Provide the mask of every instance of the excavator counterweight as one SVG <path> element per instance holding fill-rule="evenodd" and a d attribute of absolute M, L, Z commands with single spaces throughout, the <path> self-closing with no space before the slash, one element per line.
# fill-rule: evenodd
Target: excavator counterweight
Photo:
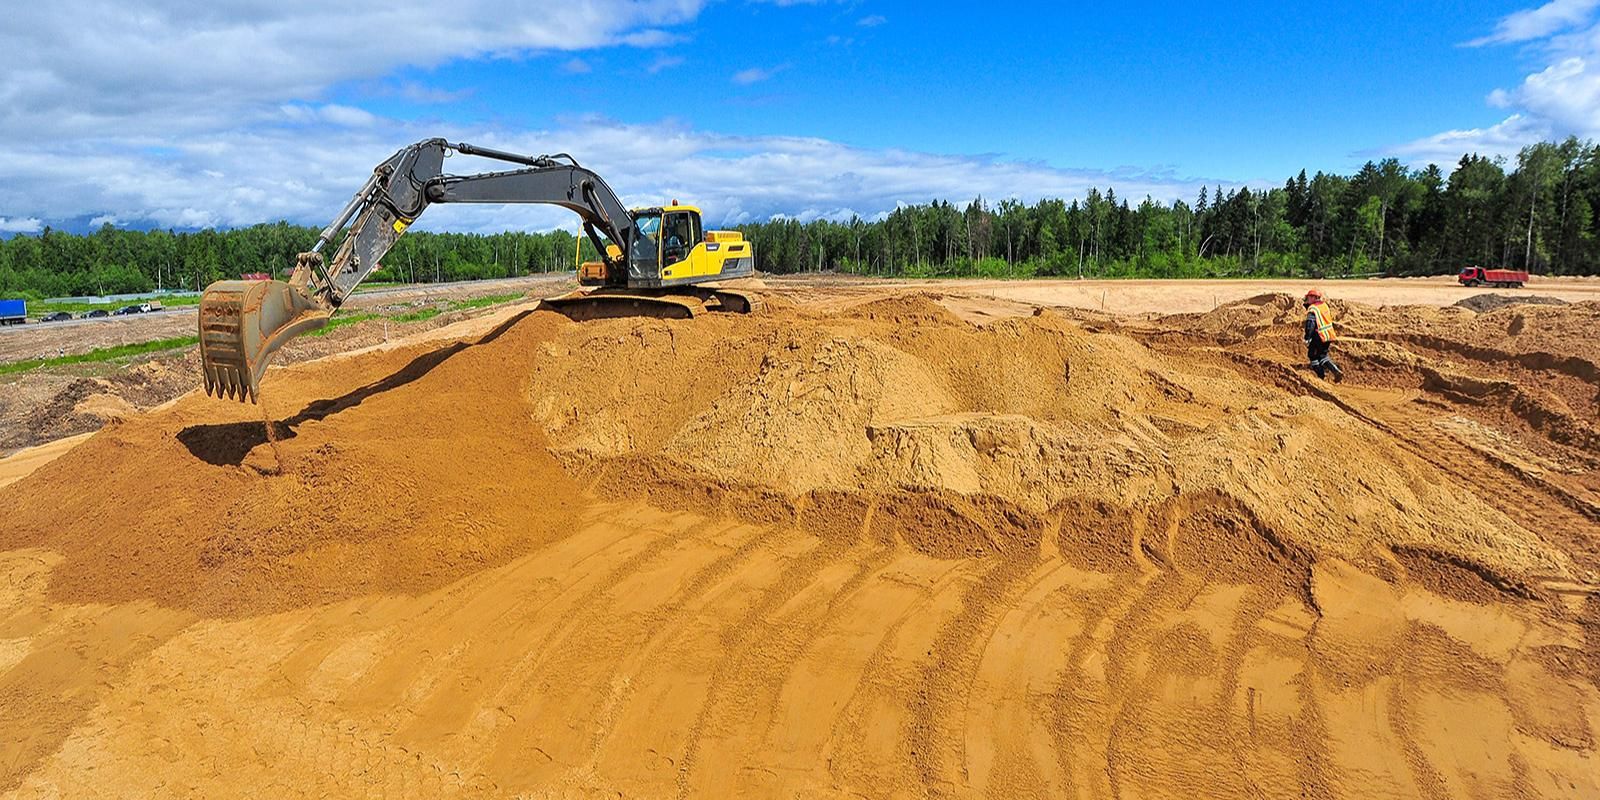
<path fill-rule="evenodd" d="M 628 210 L 601 178 L 565 154 L 530 156 L 431 138 L 403 148 L 379 165 L 307 253 L 301 253 L 289 281 L 219 281 L 206 288 L 198 315 L 205 390 L 215 396 L 254 402 L 271 356 L 293 337 L 325 325 L 428 205 L 436 203 L 538 203 L 558 205 L 578 213 L 584 231 L 604 260 L 583 266 L 578 282 L 591 289 L 548 299 L 543 305 L 577 320 L 638 315 L 688 319 L 703 311 L 750 313 L 762 305 L 755 295 L 706 283 L 753 275 L 754 249 L 737 231 L 702 231 L 699 210 L 688 205 Z M 443 159 L 452 152 L 509 162 L 520 168 L 469 175 L 443 174 Z M 342 232 L 346 233 L 331 262 L 325 265 L 322 253 Z"/>

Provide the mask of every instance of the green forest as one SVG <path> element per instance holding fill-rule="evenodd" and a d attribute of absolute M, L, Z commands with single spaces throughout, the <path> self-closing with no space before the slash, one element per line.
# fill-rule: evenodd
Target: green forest
<path fill-rule="evenodd" d="M 1542 274 L 1590 274 L 1600 258 L 1600 145 L 1575 139 L 1526 147 L 1513 160 L 1464 155 L 1448 175 L 1434 165 L 1413 171 L 1394 159 L 1368 162 L 1352 176 L 1303 172 L 1270 189 L 1202 189 L 1194 200 L 1165 203 L 1092 190 L 1081 200 L 1044 199 L 1030 206 L 1008 198 L 992 205 L 980 198 L 962 206 L 944 202 L 899 207 L 880 220 L 800 221 L 784 218 L 737 227 L 755 244 L 758 270 L 774 273 L 832 270 L 885 276 L 1096 277 L 1367 276 L 1453 273 L 1466 265 L 1525 269 Z M 85 236 L 50 230 L 0 241 L 0 295 L 43 297 L 139 292 L 160 288 L 194 289 L 245 273 L 282 273 L 315 238 L 318 229 L 281 222 L 228 230 L 134 231 L 106 226 Z M 576 243 L 571 233 L 508 232 L 490 235 L 414 232 L 402 237 L 370 281 L 434 282 L 503 277 L 573 269 Z M 595 258 L 586 240 L 581 258 Z"/>
<path fill-rule="evenodd" d="M 296 254 L 314 244 L 321 229 L 282 222 L 225 230 L 206 229 L 192 232 L 123 230 L 107 225 L 85 236 L 47 229 L 36 235 L 19 235 L 0 243 L 0 295 L 39 298 L 130 293 L 164 289 L 198 290 L 211 282 L 252 273 L 280 274 L 294 266 Z M 402 236 L 367 282 L 433 282 L 512 277 L 533 273 L 573 269 L 576 242 L 573 234 L 560 230 L 546 233 L 509 232 L 491 235 L 415 232 Z M 582 258 L 594 259 L 594 249 L 585 239 Z"/>

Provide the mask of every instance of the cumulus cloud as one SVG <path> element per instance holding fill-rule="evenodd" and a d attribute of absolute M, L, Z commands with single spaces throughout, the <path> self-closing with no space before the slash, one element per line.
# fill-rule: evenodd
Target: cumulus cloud
<path fill-rule="evenodd" d="M 213 130 L 245 123 L 282 103 L 313 101 L 340 82 L 379 79 L 402 67 L 429 67 L 460 58 L 505 56 L 531 52 L 574 51 L 619 44 L 654 46 L 671 38 L 665 29 L 697 16 L 703 0 L 577 0 L 555 4 L 531 0 L 463 0 L 446 6 L 412 0 L 354 0 L 333 4 L 312 0 L 231 0 L 225 4 L 195 0 L 54 0 L 13 4 L 0 31 L 0 52 L 6 53 L 6 68 L 0 71 L 0 135 L 49 137 L 94 136 L 114 126 L 125 134 L 171 135 L 194 130 Z"/>
<path fill-rule="evenodd" d="M 1066 169 L 997 157 L 861 148 L 825 139 L 787 136 L 733 136 L 664 120 L 618 122 L 584 116 L 536 129 L 389 118 L 332 95 L 336 86 L 355 86 L 426 103 L 448 103 L 469 93 L 395 81 L 400 68 L 424 68 L 460 58 L 496 58 L 555 51 L 580 61 L 588 48 L 668 41 L 671 27 L 698 14 L 702 0 L 574 0 L 553 6 L 533 0 L 461 0 L 443 13 L 437 4 L 355 0 L 334 6 L 311 0 L 137 0 L 121 3 L 61 0 L 12 8 L 0 37 L 8 68 L 0 71 L 0 131 L 9 146 L 0 164 L 0 186 L 23 188 L 0 193 L 0 234 L 33 233 L 47 224 L 95 222 L 131 227 L 239 226 L 280 219 L 323 225 L 383 158 L 409 142 L 435 135 L 525 153 L 571 152 L 602 173 L 630 204 L 649 205 L 676 199 L 704 205 L 710 223 L 722 225 L 786 215 L 799 219 L 877 217 L 900 205 L 936 199 L 1075 197 L 1109 185 L 1129 199 L 1192 197 L 1203 183 L 1151 172 Z M 573 226 L 571 213 L 547 206 L 442 206 L 421 220 L 422 228 L 485 231 Z M 782 65 L 746 69 L 734 82 L 757 83 L 790 66 Z M 461 173 L 505 166 L 458 156 L 446 168 Z M 648 69 L 668 69 L 682 60 L 662 53 Z"/>
<path fill-rule="evenodd" d="M 1387 149 L 1388 154 L 1399 156 L 1415 163 L 1435 163 L 1447 167 L 1454 164 L 1463 154 L 1472 153 L 1490 156 L 1510 156 L 1529 143 L 1548 139 L 1551 135 L 1549 126 L 1542 121 L 1514 114 L 1501 122 L 1487 127 L 1449 130 Z"/>
<path fill-rule="evenodd" d="M 0 161 L 0 185 L 52 186 L 52 192 L 35 196 L 0 194 L 0 213 L 32 222 L 0 222 L 0 230 L 33 230 L 43 219 L 78 218 L 88 213 L 115 217 L 120 225 L 173 227 L 238 226 L 279 219 L 323 225 L 382 159 L 409 142 L 436 135 L 522 153 L 570 152 L 604 176 L 629 205 L 653 205 L 677 199 L 702 205 L 710 223 L 725 225 L 786 215 L 804 220 L 878 216 L 900 205 L 942 199 L 961 203 L 980 195 L 993 201 L 1012 196 L 1029 202 L 1043 196 L 1082 197 L 1090 187 L 1111 188 L 1131 200 L 1193 198 L 1201 186 L 1218 183 L 1134 170 L 1067 169 L 991 156 L 947 155 L 903 150 L 860 148 L 821 138 L 776 136 L 735 136 L 691 128 L 668 121 L 629 125 L 593 117 L 539 130 L 450 126 L 391 120 L 364 127 L 338 128 L 309 139 L 291 123 L 210 134 L 170 147 L 103 146 L 93 155 L 43 150 Z M 419 228 L 490 232 L 509 228 L 542 229 L 575 225 L 571 213 L 548 206 L 473 206 L 437 206 L 419 221 Z M 503 168 L 503 164 L 457 155 L 445 165 L 458 174 Z"/>
<path fill-rule="evenodd" d="M 19 233 L 37 233 L 43 229 L 43 221 L 38 218 L 13 218 L 0 216 L 0 233 L 14 234 Z"/>
<path fill-rule="evenodd" d="M 749 85 L 768 80 L 778 73 L 788 68 L 788 63 L 772 67 L 752 67 L 736 72 L 731 78 L 732 82 L 739 85 Z"/>
<path fill-rule="evenodd" d="M 1495 89 L 1486 96 L 1487 105 L 1512 112 L 1503 121 L 1491 126 L 1449 130 L 1390 148 L 1388 152 L 1419 162 L 1452 164 L 1465 152 L 1512 157 L 1523 147 L 1539 141 L 1570 136 L 1600 139 L 1600 25 L 1593 20 L 1600 0 L 1555 0 L 1542 6 L 1513 13 L 1502 19 L 1492 34 L 1467 44 L 1474 46 L 1510 43 L 1529 43 L 1543 58 L 1547 66 L 1527 76 L 1516 87 Z"/>
<path fill-rule="evenodd" d="M 1586 22 L 1595 8 L 1600 5 L 1600 0 L 1553 0 L 1544 5 L 1515 12 L 1501 19 L 1492 34 L 1467 42 L 1467 46 L 1479 47 L 1487 45 L 1524 42 L 1547 37 Z"/>

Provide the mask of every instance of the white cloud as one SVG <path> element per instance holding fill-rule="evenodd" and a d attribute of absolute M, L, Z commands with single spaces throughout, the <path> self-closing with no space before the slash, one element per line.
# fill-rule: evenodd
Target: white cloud
<path fill-rule="evenodd" d="M 539 0 L 462 0 L 444 9 L 436 3 L 413 0 L 349 0 L 336 4 L 313 0 L 231 0 L 222 4 L 200 0 L 54 0 L 10 4 L 0 35 L 6 66 L 0 73 L 0 136 L 51 138 L 99 135 L 114 127 L 122 133 L 166 136 L 239 126 L 286 102 L 315 102 L 334 84 L 383 78 L 402 66 L 427 67 L 462 58 L 503 56 L 546 51 L 575 51 L 616 44 L 652 46 L 672 39 L 664 28 L 690 20 L 699 13 L 703 0 L 574 0 L 553 5 Z"/>
<path fill-rule="evenodd" d="M 404 81 L 396 86 L 381 90 L 381 93 L 397 95 L 415 103 L 432 105 L 452 103 L 466 98 L 474 94 L 472 89 L 450 90 L 429 86 L 413 81 Z"/>
<path fill-rule="evenodd" d="M 364 127 L 372 124 L 377 120 L 376 116 L 362 109 L 346 105 L 328 104 L 316 107 L 291 103 L 280 106 L 280 111 L 287 120 L 297 123 L 306 124 L 325 123 L 345 127 Z"/>
<path fill-rule="evenodd" d="M 408 142 L 437 135 L 527 153 L 571 152 L 602 173 L 629 204 L 646 205 L 676 199 L 703 204 L 713 225 L 763 219 L 782 213 L 801 219 L 881 216 L 899 205 L 936 199 L 1075 197 L 1108 184 L 1126 197 L 1192 198 L 1202 183 L 1149 172 L 1076 170 L 992 157 L 862 148 L 824 139 L 783 136 L 731 136 L 663 120 L 627 124 L 582 117 L 537 130 L 383 118 L 349 101 L 333 102 L 334 87 L 350 86 L 424 102 L 450 102 L 468 93 L 394 81 L 400 67 L 423 68 L 462 58 L 496 58 L 559 50 L 575 61 L 589 47 L 672 40 L 670 27 L 699 13 L 701 0 L 571 0 L 555 6 L 533 0 L 461 0 L 445 13 L 434 3 L 354 0 L 334 6 L 315 0 L 131 0 L 58 0 L 10 8 L 0 38 L 7 65 L 0 73 L 0 133 L 9 145 L 0 165 L 0 196 L 0 233 L 31 233 L 51 224 L 89 219 L 131 227 L 239 226 L 280 219 L 323 225 L 379 162 Z M 484 231 L 572 226 L 572 214 L 549 206 L 446 206 L 429 211 L 423 227 Z M 750 85 L 790 67 L 785 64 L 747 69 L 733 80 Z M 499 167 L 462 156 L 449 164 L 454 173 Z M 664 70 L 682 61 L 660 53 L 649 69 Z M 351 35 L 356 19 L 370 35 Z"/>
<path fill-rule="evenodd" d="M 0 233 L 14 234 L 19 233 L 37 233 L 43 229 L 43 221 L 38 218 L 13 218 L 0 216 Z"/>
<path fill-rule="evenodd" d="M 1530 143 L 1551 138 L 1550 128 L 1544 123 L 1516 113 L 1490 127 L 1450 130 L 1390 148 L 1386 152 L 1417 164 L 1434 163 L 1446 167 L 1454 165 L 1464 154 L 1471 153 L 1492 157 L 1497 156 L 1513 157 L 1523 147 Z"/>
<path fill-rule="evenodd" d="M 1530 115 L 1550 121 L 1555 129 L 1579 133 L 1592 133 L 1600 130 L 1600 70 L 1595 69 L 1600 60 L 1573 56 L 1564 59 L 1540 72 L 1528 76 L 1521 86 L 1509 91 L 1498 90 L 1490 96 L 1491 102 L 1505 107 L 1525 109 Z"/>
<path fill-rule="evenodd" d="M 660 55 L 651 64 L 647 66 L 647 72 L 654 74 L 682 65 L 685 61 L 684 57 L 668 55 Z"/>
<path fill-rule="evenodd" d="M 1390 148 L 1386 151 L 1422 163 L 1454 164 L 1465 152 L 1513 157 L 1521 148 L 1539 141 L 1567 137 L 1600 138 L 1600 26 L 1592 21 L 1600 0 L 1555 0 L 1542 6 L 1517 12 L 1502 19 L 1492 34 L 1467 44 L 1475 45 L 1528 42 L 1547 59 L 1545 68 L 1526 76 L 1518 87 L 1493 89 L 1485 98 L 1489 106 L 1508 110 L 1513 113 L 1496 125 L 1446 131 Z"/>
<path fill-rule="evenodd" d="M 349 106 L 334 104 L 329 104 L 322 107 L 319 111 L 321 118 L 332 124 L 349 127 L 360 127 L 370 125 L 376 121 L 378 117 L 363 109 Z"/>
<path fill-rule="evenodd" d="M 640 125 L 585 117 L 550 129 L 528 131 L 431 125 L 395 120 L 358 128 L 332 128 L 313 138 L 291 125 L 205 135 L 165 151 L 123 146 L 91 154 L 34 150 L 0 162 L 0 185 L 52 186 L 48 195 L 0 194 L 0 214 L 38 219 L 77 218 L 87 212 L 116 217 L 120 224 L 171 227 L 236 226 L 280 219 L 323 225 L 379 162 L 408 142 L 436 135 L 522 153 L 570 152 L 601 174 L 629 205 L 653 205 L 677 199 L 703 206 L 710 224 L 727 225 L 785 214 L 798 219 L 873 217 L 901 205 L 939 199 L 962 203 L 980 194 L 992 202 L 1012 195 L 1029 202 L 1044 196 L 1082 197 L 1090 187 L 1111 187 L 1134 203 L 1148 194 L 1161 200 L 1192 199 L 1201 186 L 1218 183 L 1132 170 L 1079 170 L 996 158 L 853 147 L 826 139 L 777 136 L 733 136 L 685 127 L 667 120 Z M 471 206 L 433 206 L 418 228 L 486 231 L 570 227 L 576 219 L 568 212 L 549 206 Z M 504 167 L 497 163 L 457 155 L 448 170 L 461 174 Z"/>
<path fill-rule="evenodd" d="M 790 64 L 782 64 L 777 66 L 768 68 L 756 67 L 748 68 L 735 73 L 731 78 L 732 82 L 739 85 L 749 85 L 768 80 L 778 73 L 788 68 Z"/>
<path fill-rule="evenodd" d="M 1475 47 L 1493 44 L 1515 43 L 1541 39 L 1582 24 L 1588 20 L 1592 11 L 1600 4 L 1600 0 L 1552 0 L 1544 5 L 1534 8 L 1517 11 L 1501 19 L 1493 33 L 1465 44 Z"/>
<path fill-rule="evenodd" d="M 592 68 L 590 64 L 581 58 L 572 58 L 561 65 L 562 71 L 569 74 L 586 74 L 591 72 Z"/>
<path fill-rule="evenodd" d="M 885 16 L 875 14 L 861 18 L 857 24 L 862 27 L 874 27 L 879 26 L 889 21 Z"/>

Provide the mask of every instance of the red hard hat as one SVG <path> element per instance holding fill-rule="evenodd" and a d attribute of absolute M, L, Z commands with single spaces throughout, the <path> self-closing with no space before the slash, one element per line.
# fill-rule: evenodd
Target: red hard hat
<path fill-rule="evenodd" d="M 1323 299 L 1323 295 L 1320 289 L 1313 288 L 1309 290 L 1305 296 L 1304 301 L 1307 303 L 1312 303 L 1321 301 Z"/>

